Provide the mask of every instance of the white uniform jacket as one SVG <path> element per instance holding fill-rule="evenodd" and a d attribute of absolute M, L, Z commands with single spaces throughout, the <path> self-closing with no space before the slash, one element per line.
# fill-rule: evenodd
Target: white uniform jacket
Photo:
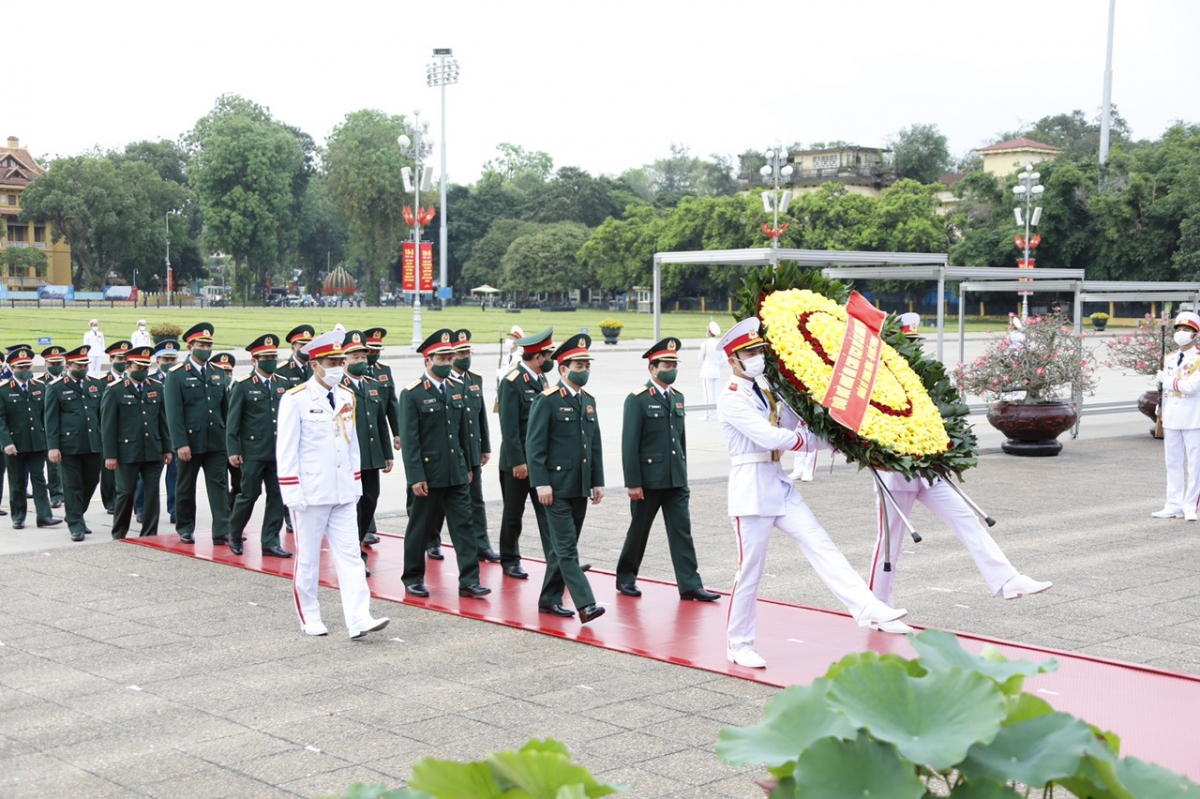
<path fill-rule="evenodd" d="M 278 478 L 284 504 L 297 511 L 314 505 L 339 505 L 356 502 L 362 494 L 360 455 L 356 431 L 354 394 L 340 385 L 333 389 L 336 410 L 330 407 L 327 390 L 314 377 L 281 396 L 278 412 L 276 451 Z"/>
<path fill-rule="evenodd" d="M 798 451 L 812 446 L 812 436 L 805 431 L 797 431 L 800 420 L 793 411 L 781 402 L 777 402 L 778 424 L 772 424 L 770 402 L 759 398 L 754 389 L 754 381 L 733 376 L 725 389 L 719 392 L 717 403 L 718 419 L 721 423 L 731 461 L 728 490 L 728 512 L 730 516 L 762 516 L 771 517 L 784 515 L 787 495 L 794 490 L 793 481 L 783 471 L 777 452 Z M 765 397 L 769 396 L 765 383 L 759 383 Z"/>
<path fill-rule="evenodd" d="M 708 337 L 701 345 L 698 355 L 698 359 L 700 363 L 699 374 L 700 379 L 720 379 L 722 367 L 726 362 L 726 356 L 718 344 L 718 339 L 714 337 Z"/>
<path fill-rule="evenodd" d="M 1179 360 L 1180 352 L 1166 354 L 1163 366 L 1166 377 L 1163 387 L 1163 408 L 1162 419 L 1164 429 L 1181 430 L 1200 429 L 1200 353 L 1195 346 L 1183 353 L 1182 364 Z"/>

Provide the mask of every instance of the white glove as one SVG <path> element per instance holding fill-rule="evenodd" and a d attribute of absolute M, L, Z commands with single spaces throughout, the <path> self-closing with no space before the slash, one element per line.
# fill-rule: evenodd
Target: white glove
<path fill-rule="evenodd" d="M 1164 385 L 1170 382 L 1168 378 L 1167 373 L 1163 370 L 1159 370 L 1156 375 L 1156 382 Z"/>

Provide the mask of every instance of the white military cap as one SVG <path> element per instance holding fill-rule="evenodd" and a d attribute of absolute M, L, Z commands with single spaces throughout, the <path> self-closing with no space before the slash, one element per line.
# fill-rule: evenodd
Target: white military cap
<path fill-rule="evenodd" d="M 513 325 L 508 335 L 511 337 L 520 338 L 524 338 L 525 334 L 522 328 L 517 325 Z"/>
<path fill-rule="evenodd" d="M 1200 315 L 1190 311 L 1184 311 L 1177 315 L 1174 324 L 1175 327 L 1189 327 L 1195 332 L 1200 333 Z"/>
<path fill-rule="evenodd" d="M 308 355 L 312 359 L 331 356 L 343 356 L 342 346 L 345 337 L 343 332 L 333 330 L 318 335 L 304 345 L 301 352 Z"/>
<path fill-rule="evenodd" d="M 737 351 L 751 347 L 764 345 L 765 343 L 760 334 L 760 320 L 756 317 L 750 317 L 737 323 L 720 339 L 719 344 L 727 356 L 731 356 Z"/>
<path fill-rule="evenodd" d="M 920 315 L 914 312 L 909 312 L 900 315 L 899 319 L 901 327 L 901 332 L 906 336 L 912 338 L 919 337 L 920 327 Z"/>
<path fill-rule="evenodd" d="M 714 320 L 710 320 L 708 327 L 708 332 L 713 336 L 719 336 L 721 333 L 720 326 Z"/>

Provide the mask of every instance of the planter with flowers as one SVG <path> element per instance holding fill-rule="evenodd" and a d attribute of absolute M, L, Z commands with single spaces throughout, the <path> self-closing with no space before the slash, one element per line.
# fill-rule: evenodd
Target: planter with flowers
<path fill-rule="evenodd" d="M 1092 323 L 1093 327 L 1096 331 L 1105 331 L 1110 315 L 1104 312 L 1095 312 L 1090 315 L 1090 319 Z"/>
<path fill-rule="evenodd" d="M 1062 315 L 1031 317 L 1023 326 L 1014 316 L 1012 330 L 992 340 L 983 354 L 975 361 L 957 366 L 956 377 L 961 393 L 995 401 L 988 413 L 988 422 L 1008 437 L 1001 447 L 1008 454 L 1028 456 L 1054 456 L 1062 450 L 1062 444 L 1056 438 L 1072 427 L 1078 419 L 1078 405 L 1062 399 L 1072 386 L 1081 394 L 1093 394 L 1096 382 L 1094 356 Z"/>
<path fill-rule="evenodd" d="M 623 322 L 614 318 L 609 317 L 601 321 L 599 325 L 604 338 L 604 343 L 614 345 L 617 343 L 620 333 L 624 326 Z"/>
<path fill-rule="evenodd" d="M 1140 375 L 1153 378 L 1161 368 L 1170 338 L 1171 321 L 1163 316 L 1155 317 L 1147 313 L 1132 334 L 1114 337 L 1107 342 L 1108 359 L 1103 362 L 1104 367 L 1121 369 L 1124 373 Z M 1138 409 L 1150 419 L 1156 421 L 1158 408 L 1161 397 L 1160 386 L 1154 385 L 1139 396 L 1137 401 Z M 1149 433 L 1156 437 L 1156 428 L 1152 426 Z"/>
<path fill-rule="evenodd" d="M 167 322 L 162 322 L 150 326 L 150 333 L 155 343 L 157 344 L 167 340 L 177 340 L 182 333 L 182 328 L 175 324 Z"/>

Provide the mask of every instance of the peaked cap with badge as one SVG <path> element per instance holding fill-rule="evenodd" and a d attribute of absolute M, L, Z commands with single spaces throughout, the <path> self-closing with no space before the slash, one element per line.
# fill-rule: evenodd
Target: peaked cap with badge
<path fill-rule="evenodd" d="M 153 355 L 154 349 L 149 346 L 131 348 L 126 354 L 126 361 L 132 365 L 137 365 L 148 366 Z"/>
<path fill-rule="evenodd" d="M 454 351 L 453 331 L 449 329 L 444 328 L 438 330 L 433 333 L 423 341 L 418 350 L 423 356 L 428 357 L 435 354 Z"/>
<path fill-rule="evenodd" d="M 381 327 L 368 328 L 364 331 L 366 339 L 367 346 L 371 349 L 375 350 L 382 349 L 383 345 L 383 341 L 387 334 L 387 330 Z"/>
<path fill-rule="evenodd" d="M 468 329 L 459 329 L 454 332 L 452 337 L 455 345 L 455 350 L 460 352 L 472 349 L 471 338 L 471 331 Z"/>
<path fill-rule="evenodd" d="M 746 348 L 765 346 L 765 341 L 760 334 L 761 322 L 757 317 L 749 317 L 732 326 L 720 340 L 719 345 L 729 357 Z"/>
<path fill-rule="evenodd" d="M 589 351 L 592 341 L 591 337 L 585 333 L 579 333 L 568 338 L 555 350 L 553 358 L 560 365 L 576 360 L 592 360 L 593 356 Z"/>
<path fill-rule="evenodd" d="M 301 351 L 312 359 L 318 359 L 326 357 L 344 357 L 342 346 L 344 335 L 341 331 L 332 330 L 314 337 L 305 344 Z"/>
<path fill-rule="evenodd" d="M 213 338 L 213 326 L 207 322 L 200 322 L 190 328 L 184 333 L 183 338 L 184 343 L 188 345 L 199 342 L 212 342 Z"/>
<path fill-rule="evenodd" d="M 286 341 L 290 344 L 306 342 L 311 341 L 316 335 L 314 327 L 307 324 L 301 324 L 290 331 L 286 337 Z"/>
<path fill-rule="evenodd" d="M 278 351 L 279 338 L 273 334 L 268 333 L 260 336 L 253 340 L 245 349 L 251 356 L 256 357 L 268 356 Z"/>
<path fill-rule="evenodd" d="M 11 366 L 16 367 L 31 363 L 33 359 L 33 353 L 32 349 L 26 345 L 19 345 L 9 351 L 8 362 Z"/>
<path fill-rule="evenodd" d="M 126 354 L 132 347 L 132 342 L 125 340 L 119 340 L 109 345 L 104 351 L 111 357 L 114 356 L 121 356 Z"/>
<path fill-rule="evenodd" d="M 667 337 L 654 344 L 647 351 L 642 354 L 642 358 L 652 362 L 660 360 L 668 360 L 679 361 L 678 351 L 682 345 L 680 339 L 672 337 Z"/>
<path fill-rule="evenodd" d="M 236 365 L 236 358 L 232 353 L 226 352 L 215 353 L 208 362 L 227 371 L 231 371 Z"/>
<path fill-rule="evenodd" d="M 86 363 L 89 359 L 89 345 L 82 345 L 64 353 L 65 360 L 69 363 Z"/>
<path fill-rule="evenodd" d="M 343 353 L 348 354 L 352 352 L 366 351 L 368 347 L 367 337 L 363 331 L 352 330 L 345 333 L 343 343 Z"/>
<path fill-rule="evenodd" d="M 60 359 L 64 358 L 66 351 L 63 347 L 55 345 L 45 348 L 41 353 L 42 358 L 47 361 Z"/>
<path fill-rule="evenodd" d="M 180 343 L 172 338 L 158 343 L 154 356 L 155 358 L 168 357 L 178 357 L 180 349 Z"/>
<path fill-rule="evenodd" d="M 536 353 L 551 349 L 554 345 L 552 340 L 553 330 L 552 326 L 538 333 L 522 337 L 517 340 L 517 345 L 522 347 L 523 352 L 527 354 Z"/>

